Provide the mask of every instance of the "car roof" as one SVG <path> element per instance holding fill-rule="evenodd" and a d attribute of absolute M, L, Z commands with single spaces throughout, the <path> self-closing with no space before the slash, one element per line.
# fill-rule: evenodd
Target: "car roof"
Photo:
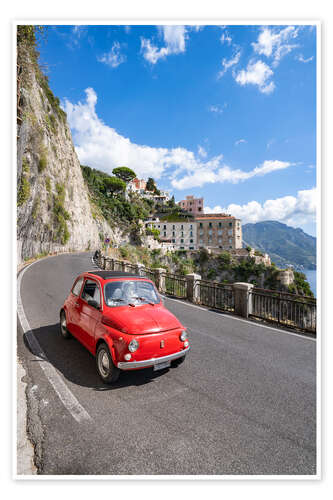
<path fill-rule="evenodd" d="M 88 274 L 91 275 L 97 276 L 102 279 L 105 280 L 117 278 L 130 278 L 143 279 L 147 279 L 146 277 L 140 276 L 139 275 L 126 272 L 122 271 L 111 271 L 103 270 L 101 271 L 88 271 Z"/>

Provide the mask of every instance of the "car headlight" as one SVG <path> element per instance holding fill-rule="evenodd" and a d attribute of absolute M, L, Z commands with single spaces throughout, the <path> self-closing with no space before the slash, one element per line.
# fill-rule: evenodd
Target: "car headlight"
<path fill-rule="evenodd" d="M 137 340 L 133 339 L 133 341 L 132 339 L 128 345 L 128 348 L 130 352 L 135 352 L 139 347 L 139 342 Z"/>
<path fill-rule="evenodd" d="M 187 332 L 184 330 L 183 330 L 180 335 L 180 339 L 181 341 L 185 341 L 188 337 Z"/>

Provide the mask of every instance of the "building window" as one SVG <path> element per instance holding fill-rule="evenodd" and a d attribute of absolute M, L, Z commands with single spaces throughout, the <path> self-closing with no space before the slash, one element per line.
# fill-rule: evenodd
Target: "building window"
<path fill-rule="evenodd" d="M 232 227 L 232 222 L 229 222 L 229 227 Z"/>
<path fill-rule="evenodd" d="M 172 234 L 173 238 L 175 236 L 175 232 L 173 230 Z"/>
<path fill-rule="evenodd" d="M 164 225 L 163 228 L 165 231 L 167 229 L 166 225 Z"/>
<path fill-rule="evenodd" d="M 212 227 L 212 223 L 210 221 L 209 223 L 209 227 L 211 228 Z"/>
<path fill-rule="evenodd" d="M 190 243 L 193 243 L 193 239 L 190 239 Z"/>
<path fill-rule="evenodd" d="M 198 204 L 201 204 L 201 200 L 198 200 Z"/>
<path fill-rule="evenodd" d="M 191 230 L 190 232 L 190 236 L 193 236 L 193 232 Z"/>
<path fill-rule="evenodd" d="M 199 241 L 199 245 L 200 243 L 202 245 L 203 243 L 203 239 L 200 239 Z"/>
<path fill-rule="evenodd" d="M 175 230 L 175 225 L 174 226 L 173 224 L 172 229 Z"/>
<path fill-rule="evenodd" d="M 164 236 L 165 238 L 167 234 L 165 230 L 164 232 Z"/>
<path fill-rule="evenodd" d="M 229 236 L 232 235 L 232 229 L 230 229 L 229 231 L 228 229 L 228 234 Z"/>
<path fill-rule="evenodd" d="M 222 223 L 220 221 L 218 224 L 218 227 L 222 227 Z"/>
<path fill-rule="evenodd" d="M 183 230 L 183 223 L 181 226 L 181 230 Z"/>
<path fill-rule="evenodd" d="M 179 241 L 182 243 L 184 243 L 184 240 L 182 239 Z"/>
<path fill-rule="evenodd" d="M 182 238 L 184 235 L 183 230 L 181 233 Z"/>
<path fill-rule="evenodd" d="M 184 248 L 184 246 L 182 246 L 179 248 L 183 250 Z"/>
<path fill-rule="evenodd" d="M 222 229 L 219 229 L 218 231 L 218 235 L 222 235 Z"/>
<path fill-rule="evenodd" d="M 199 224 L 200 229 L 201 228 L 203 227 L 203 226 L 201 222 Z"/>
<path fill-rule="evenodd" d="M 193 225 L 191 223 L 190 225 L 190 229 L 192 230 L 193 229 Z"/>
<path fill-rule="evenodd" d="M 201 211 L 202 209 L 202 207 L 198 207 L 198 211 Z"/>
<path fill-rule="evenodd" d="M 175 243 L 175 239 L 172 239 L 172 243 Z"/>
<path fill-rule="evenodd" d="M 209 229 L 208 234 L 211 235 L 212 235 L 212 231 L 213 230 Z"/>

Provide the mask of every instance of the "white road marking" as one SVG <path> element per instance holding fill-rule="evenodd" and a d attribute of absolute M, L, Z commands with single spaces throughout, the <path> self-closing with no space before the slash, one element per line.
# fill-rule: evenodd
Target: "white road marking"
<path fill-rule="evenodd" d="M 264 325 L 247 320 L 243 319 L 233 316 L 224 314 L 217 311 L 212 311 L 204 307 L 193 304 L 177 299 L 172 298 L 168 296 L 163 295 L 166 299 L 170 300 L 192 307 L 205 311 L 209 313 L 218 314 L 226 318 L 246 323 L 252 326 L 259 326 L 257 327 L 268 329 L 272 331 L 298 337 L 299 338 L 311 341 L 316 342 L 315 338 L 308 337 L 304 335 L 291 332 Z"/>
<path fill-rule="evenodd" d="M 20 323 L 24 332 L 30 348 L 34 355 L 38 357 L 40 362 L 40 366 L 49 382 L 66 408 L 77 422 L 90 421 L 91 417 L 88 413 L 82 406 L 67 386 L 59 374 L 53 366 L 48 360 L 46 355 L 32 331 L 24 311 L 21 295 L 21 284 L 23 276 L 27 269 L 35 263 L 35 262 L 22 269 L 17 281 L 17 311 Z"/>

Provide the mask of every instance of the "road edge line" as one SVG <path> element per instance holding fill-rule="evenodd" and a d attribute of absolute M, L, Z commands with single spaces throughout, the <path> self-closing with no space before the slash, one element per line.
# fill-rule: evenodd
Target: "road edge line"
<path fill-rule="evenodd" d="M 43 371 L 48 381 L 51 385 L 65 407 L 76 421 L 79 423 L 83 421 L 91 421 L 91 417 L 67 386 L 55 368 L 48 360 L 46 355 L 40 345 L 37 339 L 33 333 L 27 318 L 25 314 L 20 291 L 22 279 L 27 269 L 28 269 L 38 261 L 36 261 L 23 268 L 17 279 L 17 312 L 19 321 L 32 353 L 37 357 L 40 362 L 39 365 Z"/>

